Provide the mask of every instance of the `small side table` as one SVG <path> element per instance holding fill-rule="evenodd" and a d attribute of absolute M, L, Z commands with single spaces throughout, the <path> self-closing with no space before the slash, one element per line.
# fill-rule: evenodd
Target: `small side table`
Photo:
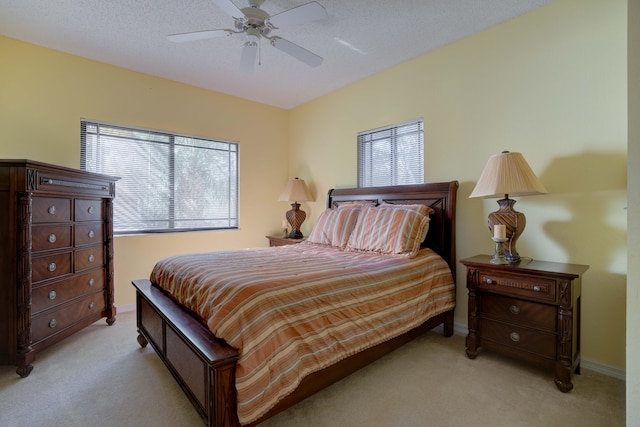
<path fill-rule="evenodd" d="M 466 355 L 473 360 L 483 348 L 554 370 L 556 386 L 564 393 L 573 389 L 572 378 L 574 372 L 580 374 L 580 340 L 581 276 L 590 266 L 583 265 L 524 260 L 514 265 L 502 265 L 490 264 L 490 255 L 479 255 L 459 261 L 467 267 L 468 309 L 468 334 L 466 338 Z"/>
<path fill-rule="evenodd" d="M 297 244 L 305 240 L 303 239 L 305 238 L 299 239 L 290 238 L 271 236 L 266 236 L 267 239 L 269 239 L 269 246 L 272 247 L 277 246 L 281 246 Z"/>

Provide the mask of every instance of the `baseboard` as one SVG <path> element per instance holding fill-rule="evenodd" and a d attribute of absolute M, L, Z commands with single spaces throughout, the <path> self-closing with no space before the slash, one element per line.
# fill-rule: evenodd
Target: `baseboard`
<path fill-rule="evenodd" d="M 129 305 L 117 306 L 117 312 L 120 313 L 135 311 L 136 309 L 136 304 L 127 304 Z"/>
<path fill-rule="evenodd" d="M 624 369 L 614 367 L 595 361 L 583 358 L 582 357 L 581 364 L 581 369 L 585 369 L 618 379 L 624 381 L 626 380 L 626 373 Z M 454 333 L 458 335 L 466 336 L 468 332 L 467 324 L 454 323 Z"/>
<path fill-rule="evenodd" d="M 614 367 L 591 360 L 583 358 L 581 360 L 581 369 L 586 369 L 624 381 L 626 381 L 626 370 Z"/>

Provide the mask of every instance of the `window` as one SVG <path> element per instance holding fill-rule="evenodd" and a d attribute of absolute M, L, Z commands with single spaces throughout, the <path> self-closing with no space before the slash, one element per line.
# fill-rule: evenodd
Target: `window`
<path fill-rule="evenodd" d="M 143 129 L 138 129 L 81 120 L 81 169 L 121 177 L 116 186 L 116 197 L 114 201 L 114 234 L 125 234 L 238 228 L 238 143 L 219 141 Z"/>
<path fill-rule="evenodd" d="M 358 187 L 364 187 L 415 184 L 424 182 L 424 154 L 423 119 L 358 133 Z"/>

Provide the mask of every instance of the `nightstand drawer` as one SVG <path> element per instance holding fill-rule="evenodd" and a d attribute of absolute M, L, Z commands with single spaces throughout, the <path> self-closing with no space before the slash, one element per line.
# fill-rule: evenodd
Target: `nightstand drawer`
<path fill-rule="evenodd" d="M 556 359 L 556 338 L 555 334 L 544 333 L 515 325 L 486 319 L 480 319 L 480 329 L 482 338 L 482 342 L 489 341 L 523 351 L 552 359 Z"/>
<path fill-rule="evenodd" d="M 528 299 L 534 299 L 546 301 L 555 301 L 556 295 L 556 284 L 554 280 L 539 278 L 520 276 L 515 274 L 503 275 L 497 272 L 483 272 L 480 273 L 480 280 L 478 286 L 480 289 L 504 294 L 508 294 L 516 296 L 521 296 Z"/>
<path fill-rule="evenodd" d="M 271 247 L 291 245 L 297 244 L 305 240 L 304 238 L 298 239 L 285 237 L 267 236 L 266 236 L 269 240 L 269 246 Z"/>
<path fill-rule="evenodd" d="M 481 301 L 481 310 L 482 316 L 488 316 L 512 322 L 521 323 L 533 328 L 555 332 L 557 324 L 556 323 L 557 311 L 555 306 L 521 300 L 514 298 L 489 294 L 483 294 Z"/>

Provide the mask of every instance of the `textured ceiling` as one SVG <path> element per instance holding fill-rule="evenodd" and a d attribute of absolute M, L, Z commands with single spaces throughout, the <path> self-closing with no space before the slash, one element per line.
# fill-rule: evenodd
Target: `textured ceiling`
<path fill-rule="evenodd" d="M 318 68 L 312 68 L 263 42 L 259 52 L 260 63 L 251 75 L 239 73 L 239 66 L 243 40 L 224 37 L 176 44 L 167 40 L 169 34 L 234 27 L 232 18 L 210 0 L 0 0 L 0 34 L 9 37 L 106 63 L 288 109 L 371 75 L 546 4 L 552 0 L 316 0 L 328 11 L 325 19 L 272 32 L 325 58 Z M 310 0 L 266 0 L 261 8 L 272 16 Z M 231 0 L 239 8 L 248 7 L 248 0 Z"/>

